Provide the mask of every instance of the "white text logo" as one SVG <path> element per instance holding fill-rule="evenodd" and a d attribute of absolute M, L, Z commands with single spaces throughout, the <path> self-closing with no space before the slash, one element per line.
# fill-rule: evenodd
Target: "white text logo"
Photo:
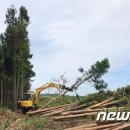
<path fill-rule="evenodd" d="M 130 120 L 130 112 L 107 112 L 109 113 L 103 112 L 99 112 L 96 119 L 98 122 L 101 118 L 104 122 L 104 120 L 109 121 L 115 121 L 115 120 L 119 121 L 123 121 Z"/>

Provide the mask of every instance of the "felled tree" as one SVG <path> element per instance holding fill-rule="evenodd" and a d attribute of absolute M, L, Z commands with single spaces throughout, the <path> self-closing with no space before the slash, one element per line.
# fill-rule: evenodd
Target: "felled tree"
<path fill-rule="evenodd" d="M 96 90 L 102 91 L 103 90 L 107 87 L 107 83 L 105 83 L 103 79 L 101 79 L 104 74 L 107 73 L 110 66 L 109 62 L 107 58 L 104 59 L 100 61 L 98 61 L 93 65 L 91 67 L 88 71 L 84 70 L 84 68 L 80 67 L 79 70 L 82 74 L 83 75 L 79 78 L 78 79 L 71 87 L 73 89 L 77 89 L 79 85 L 80 85 L 85 82 L 92 84 L 94 87 L 95 85 Z"/>
<path fill-rule="evenodd" d="M 96 88 L 97 86 L 98 90 L 101 90 L 107 87 L 107 85 L 101 78 L 104 74 L 108 72 L 109 67 L 110 67 L 108 59 L 106 59 L 108 58 L 104 59 L 101 61 L 100 62 L 98 61 L 93 65 L 91 67 L 88 71 L 85 71 L 82 67 L 78 70 L 81 72 L 82 72 L 82 76 L 67 90 L 66 90 L 61 94 L 57 97 L 52 100 L 46 104 L 43 108 L 47 107 L 48 105 L 57 100 L 62 96 L 66 94 L 68 91 L 72 91 L 77 89 L 81 84 L 85 82 L 91 83 L 96 86 L 94 87 Z"/>

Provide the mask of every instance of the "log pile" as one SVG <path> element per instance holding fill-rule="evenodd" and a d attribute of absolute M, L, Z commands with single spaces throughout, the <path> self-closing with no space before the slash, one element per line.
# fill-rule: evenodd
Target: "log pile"
<path fill-rule="evenodd" d="M 95 124 L 84 125 L 76 127 L 68 128 L 63 130 L 100 130 L 98 129 L 103 130 L 122 130 L 124 128 L 130 127 L 130 124 L 128 123 L 122 123 L 118 122 L 120 123 L 113 123 L 109 124 L 99 125 L 95 123 Z"/>
<path fill-rule="evenodd" d="M 113 111 L 120 112 L 124 110 L 126 108 L 122 107 L 117 107 L 117 105 L 115 105 L 121 101 L 122 100 L 113 101 L 113 98 L 110 98 L 106 100 L 99 103 L 93 102 L 89 104 L 89 106 L 85 104 L 74 103 L 58 106 L 57 107 L 45 108 L 43 110 L 43 108 L 33 111 L 28 112 L 27 115 L 30 116 L 36 115 L 39 114 L 43 116 L 48 116 L 54 120 L 59 121 L 63 120 L 67 120 L 75 118 L 81 118 L 88 116 L 92 117 L 92 116 L 96 117 L 99 111 L 100 112 L 106 111 L 104 112 Z M 124 128 L 130 127 L 130 124 L 126 122 L 107 122 L 105 125 L 103 121 L 99 122 L 96 122 L 96 119 L 95 119 L 93 124 L 88 124 L 71 128 L 65 129 L 66 130 L 99 130 L 97 129 L 106 130 L 120 130 Z"/>

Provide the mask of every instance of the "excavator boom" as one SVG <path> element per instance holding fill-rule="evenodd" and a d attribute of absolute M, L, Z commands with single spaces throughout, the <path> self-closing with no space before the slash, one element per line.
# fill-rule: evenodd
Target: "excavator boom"
<path fill-rule="evenodd" d="M 42 91 L 47 90 L 45 89 L 52 88 L 62 89 L 65 88 L 61 85 L 53 83 L 48 83 L 42 86 L 37 89 L 36 90 L 34 96 L 33 103 L 36 108 L 39 102 L 39 96 L 41 92 Z"/>

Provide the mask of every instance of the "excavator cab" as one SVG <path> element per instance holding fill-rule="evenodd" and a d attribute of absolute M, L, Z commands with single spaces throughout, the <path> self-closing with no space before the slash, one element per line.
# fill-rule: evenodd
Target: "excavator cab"
<path fill-rule="evenodd" d="M 25 113 L 29 110 L 31 110 L 33 107 L 33 94 L 29 93 L 24 93 L 23 100 L 17 102 L 19 103 L 17 105 L 19 109 L 22 109 L 22 112 Z"/>
<path fill-rule="evenodd" d="M 33 96 L 33 94 L 29 93 L 24 93 L 23 100 L 32 100 Z"/>

